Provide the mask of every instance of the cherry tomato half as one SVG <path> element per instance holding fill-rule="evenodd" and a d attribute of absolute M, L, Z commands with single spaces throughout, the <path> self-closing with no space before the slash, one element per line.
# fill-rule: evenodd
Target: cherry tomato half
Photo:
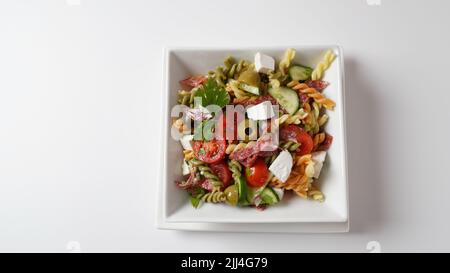
<path fill-rule="evenodd" d="M 269 176 L 269 172 L 267 166 L 264 161 L 265 160 L 259 159 L 258 159 L 252 167 L 247 167 L 245 172 L 246 176 L 247 184 L 252 187 L 260 187 L 264 185 L 264 184 L 267 180 Z"/>
<path fill-rule="evenodd" d="M 210 166 L 212 170 L 220 179 L 223 183 L 223 188 L 224 188 L 228 187 L 231 183 L 232 177 L 231 171 L 230 171 L 226 162 L 224 161 L 219 161 L 219 162 L 211 164 L 210 165 Z"/>
<path fill-rule="evenodd" d="M 301 144 L 296 154 L 303 155 L 311 153 L 314 147 L 314 143 L 312 138 L 309 134 L 305 132 L 299 127 L 295 125 L 291 124 L 292 125 L 288 125 L 281 127 L 280 132 L 280 139 L 283 141 L 294 141 Z"/>
<path fill-rule="evenodd" d="M 225 157 L 226 145 L 226 140 L 217 140 L 205 141 L 195 140 L 192 144 L 195 157 L 206 163 L 214 163 L 219 161 Z"/>

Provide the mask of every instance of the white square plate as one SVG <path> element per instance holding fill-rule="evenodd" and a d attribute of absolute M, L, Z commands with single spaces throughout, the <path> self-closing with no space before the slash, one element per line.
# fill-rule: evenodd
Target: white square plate
<path fill-rule="evenodd" d="M 184 48 L 170 48 L 165 51 L 165 60 L 164 81 L 162 137 L 163 141 L 158 196 L 158 215 L 157 224 L 159 228 L 201 230 L 256 231 L 275 231 L 294 232 L 340 232 L 348 230 L 348 194 L 345 127 L 343 50 L 337 46 L 294 46 L 297 52 L 294 62 L 313 67 L 319 62 L 327 49 L 333 50 L 337 57 L 325 74 L 324 80 L 330 82 L 330 86 L 324 90 L 324 94 L 336 102 L 336 108 L 332 111 L 327 111 L 330 117 L 325 129 L 334 137 L 333 143 L 328 152 L 326 162 L 319 181 L 321 188 L 326 198 L 325 202 L 321 203 L 296 197 L 286 198 L 278 204 L 263 211 L 258 211 L 253 208 L 241 208 L 231 207 L 224 204 L 206 204 L 197 209 L 192 208 L 187 193 L 176 187 L 174 181 L 181 178 L 182 149 L 179 143 L 170 137 L 170 110 L 176 104 L 179 81 L 191 75 L 204 74 L 222 64 L 224 58 L 229 55 L 237 59 L 244 58 L 252 62 L 255 53 L 260 52 L 274 57 L 279 61 L 287 47 L 265 48 L 214 49 Z M 262 228 L 254 228 L 260 224 Z"/>

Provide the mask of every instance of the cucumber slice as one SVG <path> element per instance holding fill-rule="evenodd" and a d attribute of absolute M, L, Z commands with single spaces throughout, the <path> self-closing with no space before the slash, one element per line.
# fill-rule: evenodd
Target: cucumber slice
<path fill-rule="evenodd" d="M 250 204 L 254 204 L 254 199 L 256 191 L 260 188 L 248 187 L 247 188 L 247 199 L 246 199 Z"/>
<path fill-rule="evenodd" d="M 262 198 L 264 204 L 271 205 L 278 203 L 280 201 L 278 196 L 276 192 L 270 187 L 266 187 L 261 194 L 261 198 Z"/>
<path fill-rule="evenodd" d="M 289 68 L 289 76 L 290 76 L 292 80 L 300 81 L 304 81 L 309 79 L 311 76 L 313 69 L 311 68 L 299 65 L 294 65 Z"/>
<path fill-rule="evenodd" d="M 237 186 L 239 198 L 238 196 L 238 204 L 242 205 L 242 204 L 247 202 L 247 187 L 245 179 L 243 176 L 240 176 L 235 182 L 235 183 Z"/>
<path fill-rule="evenodd" d="M 247 186 L 247 201 L 252 204 L 255 204 L 255 199 L 256 197 L 261 195 L 264 190 L 273 177 L 273 175 L 271 174 L 263 185 L 259 187 L 251 187 Z"/>
<path fill-rule="evenodd" d="M 293 90 L 289 88 L 284 87 L 280 87 L 276 88 L 271 87 L 268 91 L 269 94 L 276 99 L 280 106 L 284 108 L 288 113 L 292 115 L 293 114 L 298 110 L 299 106 L 299 99 L 297 93 Z"/>
<path fill-rule="evenodd" d="M 259 88 L 245 83 L 240 83 L 239 86 L 239 88 L 245 91 L 253 94 L 257 95 L 261 94 L 259 92 Z"/>

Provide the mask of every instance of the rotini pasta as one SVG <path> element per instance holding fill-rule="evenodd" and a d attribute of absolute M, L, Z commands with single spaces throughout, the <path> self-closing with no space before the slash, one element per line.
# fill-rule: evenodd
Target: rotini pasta
<path fill-rule="evenodd" d="M 184 123 L 182 118 L 180 118 L 175 120 L 174 119 L 172 126 L 176 129 L 181 133 L 185 134 L 190 133 L 190 130 L 188 126 Z"/>
<path fill-rule="evenodd" d="M 178 103 L 182 105 L 192 106 L 194 102 L 195 89 L 194 91 L 194 89 L 190 91 L 180 90 L 178 94 Z"/>
<path fill-rule="evenodd" d="M 246 148 L 256 144 L 255 140 L 247 143 L 244 142 L 242 142 L 235 144 L 229 144 L 226 149 L 226 154 L 230 154 L 240 149 Z"/>
<path fill-rule="evenodd" d="M 320 202 L 324 202 L 325 198 L 323 193 L 319 190 L 313 186 L 311 185 L 309 190 L 308 191 L 308 197 L 312 198 L 312 199 Z"/>
<path fill-rule="evenodd" d="M 316 102 L 321 105 L 322 105 L 327 109 L 333 109 L 335 105 L 335 102 L 330 99 L 327 98 L 321 93 L 315 89 L 310 87 L 306 84 L 304 83 L 300 83 L 297 81 L 292 81 L 287 84 L 287 86 L 297 91 L 302 94 L 304 94 L 311 98 Z"/>
<path fill-rule="evenodd" d="M 210 183 L 214 190 L 219 190 L 223 185 L 222 181 L 219 178 L 211 169 L 208 165 L 201 161 L 195 158 L 194 158 L 190 160 L 190 164 L 193 166 L 197 167 L 200 172 L 201 175 L 208 179 L 209 183 Z"/>
<path fill-rule="evenodd" d="M 286 75 L 288 71 L 289 66 L 290 66 L 292 61 L 294 58 L 296 53 L 294 49 L 290 48 L 288 48 L 285 52 L 283 57 L 279 64 L 279 71 L 280 71 L 282 75 Z"/>
<path fill-rule="evenodd" d="M 194 158 L 195 156 L 194 157 L 194 152 L 191 150 L 183 150 L 183 152 L 185 160 L 189 161 L 190 160 Z"/>
<path fill-rule="evenodd" d="M 325 133 L 319 133 L 315 135 L 313 139 L 314 146 L 314 150 L 318 148 L 317 147 L 325 140 Z"/>
<path fill-rule="evenodd" d="M 236 79 L 239 75 L 239 74 L 250 66 L 250 65 L 247 60 L 242 60 L 237 63 L 234 63 L 234 61 L 230 56 L 225 58 L 224 63 L 225 67 L 219 66 L 213 71 L 209 71 L 208 73 L 209 77 L 215 79 L 218 84 L 224 87 L 229 80 L 230 79 Z"/>
<path fill-rule="evenodd" d="M 209 192 L 205 194 L 201 197 L 201 201 L 205 202 L 206 203 L 218 203 L 226 201 L 226 196 L 224 192 L 218 191 L 212 191 L 214 192 Z"/>
<path fill-rule="evenodd" d="M 271 179 L 270 185 L 277 188 L 283 188 L 287 190 L 292 190 L 298 195 L 303 198 L 308 198 L 308 192 L 311 187 L 311 184 L 313 180 L 314 170 L 314 163 L 312 160 L 311 153 L 303 156 L 297 157 L 295 160 L 295 165 L 287 181 L 283 183 L 275 177 Z"/>
<path fill-rule="evenodd" d="M 318 122 L 317 120 L 319 126 L 323 126 L 328 120 L 329 116 L 327 114 L 323 114 L 320 118 L 319 116 Z"/>
<path fill-rule="evenodd" d="M 275 120 L 275 124 L 279 126 L 279 125 L 286 124 L 300 124 L 304 118 L 305 119 L 308 115 L 309 114 L 305 112 L 303 108 L 301 108 L 293 115 L 285 114 L 281 116 L 277 119 Z"/>
<path fill-rule="evenodd" d="M 307 154 L 302 156 L 297 157 L 294 159 L 295 165 L 296 166 L 302 166 L 311 162 L 312 161 L 312 157 L 311 154 Z"/>
<path fill-rule="evenodd" d="M 294 174 L 285 182 L 284 183 L 275 178 L 270 182 L 270 186 L 277 188 L 282 188 L 286 190 L 292 190 L 298 195 L 301 197 L 306 199 L 308 196 L 307 192 L 312 179 L 307 177 L 306 175 L 302 175 L 296 174 L 292 171 Z"/>
<path fill-rule="evenodd" d="M 323 76 L 324 71 L 329 68 L 329 67 L 335 58 L 335 54 L 330 50 L 328 50 L 325 54 L 323 58 L 316 67 L 313 71 L 311 75 L 312 80 L 320 80 Z"/>
<path fill-rule="evenodd" d="M 230 160 L 228 163 L 229 168 L 232 174 L 232 176 L 235 180 L 241 176 L 242 168 L 242 167 L 238 161 L 234 160 Z"/>

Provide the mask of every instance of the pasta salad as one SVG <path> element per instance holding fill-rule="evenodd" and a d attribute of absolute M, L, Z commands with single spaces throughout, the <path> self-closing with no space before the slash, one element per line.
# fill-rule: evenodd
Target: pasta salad
<path fill-rule="evenodd" d="M 194 75 L 180 81 L 181 89 L 178 94 L 178 102 L 176 114 L 172 111 L 172 136 L 179 140 L 183 148 L 182 177 L 175 185 L 188 192 L 192 204 L 196 209 L 203 203 L 225 203 L 232 206 L 251 206 L 261 209 L 274 205 L 282 201 L 287 191 L 292 192 L 302 198 L 323 202 L 325 197 L 315 182 L 319 177 L 328 150 L 334 138 L 325 132 L 324 126 L 328 119 L 327 111 L 335 108 L 335 103 L 321 92 L 330 84 L 321 78 L 336 57 L 331 50 L 325 52 L 322 60 L 313 68 L 294 62 L 295 50 L 290 48 L 285 51 L 283 58 L 278 62 L 272 57 L 259 52 L 255 54 L 253 62 L 227 57 L 222 65 L 204 75 Z"/>

